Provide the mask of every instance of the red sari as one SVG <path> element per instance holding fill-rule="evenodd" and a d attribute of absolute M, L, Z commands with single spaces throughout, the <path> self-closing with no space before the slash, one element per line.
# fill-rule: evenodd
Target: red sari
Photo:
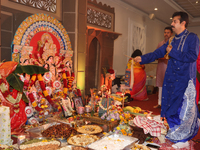
<path fill-rule="evenodd" d="M 141 65 L 138 63 L 133 62 L 133 65 L 130 64 L 132 64 L 132 60 L 130 59 L 127 65 L 126 74 L 126 78 L 129 77 L 129 81 L 128 81 L 131 88 L 131 93 L 130 91 L 131 98 L 133 98 L 135 100 L 148 100 L 146 86 L 146 73 L 144 69 L 144 65 Z M 133 71 L 133 76 L 131 76 L 131 72 Z M 129 75 L 127 75 L 127 72 L 129 72 Z M 133 84 L 132 86 L 131 84 L 131 80 L 132 82 Z M 133 82 L 132 80 L 133 78 L 134 78 Z M 126 84 L 127 86 L 127 81 Z M 131 68 L 132 67 L 134 68 Z"/>
<path fill-rule="evenodd" d="M 25 109 L 26 105 L 22 99 L 21 98 L 17 98 L 21 93 L 14 89 L 12 90 L 10 90 L 8 82 L 6 81 L 6 77 L 14 71 L 17 66 L 18 63 L 13 61 L 10 61 L 0 64 L 0 97 L 2 102 L 1 102 L 3 106 L 8 106 L 10 109 L 11 128 L 11 131 L 19 131 L 23 128 L 20 128 L 26 123 L 27 119 L 27 117 L 25 113 Z M 12 102 L 11 100 L 12 98 Z"/>

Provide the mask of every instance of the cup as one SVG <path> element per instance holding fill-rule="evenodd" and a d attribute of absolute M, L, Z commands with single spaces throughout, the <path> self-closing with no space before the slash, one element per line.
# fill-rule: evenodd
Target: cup
<path fill-rule="evenodd" d="M 17 139 L 18 148 L 20 145 L 21 144 L 24 142 L 25 142 L 26 136 L 24 135 L 19 135 Z"/>
<path fill-rule="evenodd" d="M 90 111 L 91 113 L 91 106 L 87 105 L 85 107 L 85 112 L 89 113 Z"/>
<path fill-rule="evenodd" d="M 78 107 L 77 112 L 79 113 L 77 114 L 81 114 L 80 115 L 84 113 L 84 107 Z"/>

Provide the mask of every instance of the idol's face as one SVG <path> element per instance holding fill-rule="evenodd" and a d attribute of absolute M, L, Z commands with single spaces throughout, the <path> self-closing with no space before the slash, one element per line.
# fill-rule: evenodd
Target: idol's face
<path fill-rule="evenodd" d="M 49 65 L 48 67 L 48 64 L 45 64 L 44 67 L 46 69 L 48 69 Z"/>
<path fill-rule="evenodd" d="M 29 65 L 29 60 L 27 58 L 24 62 L 24 65 Z"/>
<path fill-rule="evenodd" d="M 51 63 L 55 63 L 54 62 L 53 56 L 49 56 L 49 58 L 47 58 L 47 61 Z"/>
<path fill-rule="evenodd" d="M 72 67 L 72 64 L 69 62 L 67 62 L 65 66 L 67 68 L 65 69 L 70 69 L 71 71 Z"/>

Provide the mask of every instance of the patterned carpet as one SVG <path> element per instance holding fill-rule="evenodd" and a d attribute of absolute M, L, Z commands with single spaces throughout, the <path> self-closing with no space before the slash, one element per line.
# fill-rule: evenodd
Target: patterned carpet
<path fill-rule="evenodd" d="M 157 93 L 155 94 L 148 95 L 149 100 L 147 101 L 134 101 L 134 100 L 127 104 L 130 106 L 138 106 L 142 108 L 143 110 L 147 110 L 152 111 L 154 115 L 159 115 L 161 110 L 160 108 L 153 108 L 153 106 L 157 105 L 158 100 L 158 96 Z M 189 141 L 190 145 L 189 147 L 180 149 L 178 150 L 200 150 L 200 129 L 198 133 L 192 140 Z M 170 146 L 173 144 L 173 143 L 168 140 L 165 140 L 167 141 L 163 144 L 160 144 L 159 140 L 157 138 L 153 138 L 152 140 L 153 142 L 158 144 L 161 145 L 161 146 L 160 150 L 176 150 Z"/>

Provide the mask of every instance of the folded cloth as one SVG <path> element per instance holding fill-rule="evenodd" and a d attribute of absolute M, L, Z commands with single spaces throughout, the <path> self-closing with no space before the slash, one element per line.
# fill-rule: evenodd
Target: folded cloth
<path fill-rule="evenodd" d="M 161 136 L 161 128 L 167 129 L 166 128 L 163 123 L 155 121 L 156 120 L 152 120 L 148 118 L 140 116 L 136 116 L 133 120 L 134 124 L 139 127 L 142 128 L 143 128 L 145 134 L 150 133 L 151 136 L 155 136 L 157 137 Z"/>

